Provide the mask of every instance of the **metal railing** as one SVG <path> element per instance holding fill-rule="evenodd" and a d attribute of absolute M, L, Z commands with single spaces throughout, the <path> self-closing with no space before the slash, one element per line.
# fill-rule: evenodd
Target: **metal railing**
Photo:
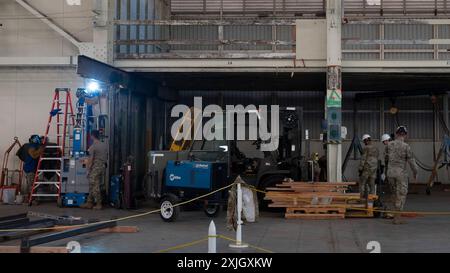
<path fill-rule="evenodd" d="M 254 15 L 274 14 L 279 15 L 297 15 L 312 14 L 320 16 L 325 14 L 326 4 L 326 0 L 172 0 L 170 3 L 170 8 L 172 15 L 179 16 L 196 15 L 200 14 L 207 15 L 230 15 L 234 16 L 241 15 L 245 16 Z M 380 16 L 397 15 L 428 15 L 435 16 L 448 14 L 450 11 L 450 4 L 448 0 L 379 0 L 379 4 L 375 5 L 369 3 L 373 1 L 361 0 L 344 0 L 344 6 L 345 14 L 349 16 L 354 15 L 376 15 Z"/>
<path fill-rule="evenodd" d="M 116 59 L 143 59 L 160 58 L 193 59 L 234 58 L 245 59 L 275 59 L 279 58 L 296 59 L 296 40 L 302 40 L 306 37 L 296 37 L 296 20 L 285 19 L 265 20 L 115 20 L 118 31 L 128 33 L 117 36 L 125 38 L 115 39 Z M 368 19 L 350 21 L 344 24 L 343 35 L 343 49 L 344 59 L 359 60 L 445 60 L 450 58 L 450 23 L 440 20 L 400 20 Z M 151 35 L 146 34 L 146 30 L 151 30 Z"/>

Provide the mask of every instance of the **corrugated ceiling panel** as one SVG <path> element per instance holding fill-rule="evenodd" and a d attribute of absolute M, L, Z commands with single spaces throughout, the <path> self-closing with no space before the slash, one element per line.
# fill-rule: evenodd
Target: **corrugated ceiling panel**
<path fill-rule="evenodd" d="M 385 25 L 385 40 L 412 40 L 433 39 L 433 27 L 430 25 Z M 434 47 L 431 45 L 386 45 L 385 48 L 388 49 L 431 49 Z"/>
<path fill-rule="evenodd" d="M 438 30 L 438 38 L 441 39 L 450 39 L 450 25 L 439 25 Z M 450 49 L 450 45 L 439 45 L 439 48 L 442 49 Z"/>
<path fill-rule="evenodd" d="M 218 34 L 216 26 L 171 26 L 171 30 L 170 32 L 171 36 L 170 39 L 175 40 L 206 40 L 213 41 L 218 39 Z M 173 50 L 217 50 L 217 46 L 211 45 L 175 45 L 170 47 Z"/>
<path fill-rule="evenodd" d="M 374 40 L 379 39 L 380 35 L 380 29 L 378 25 L 344 25 L 343 28 L 342 38 L 345 40 L 349 39 L 350 40 Z M 380 47 L 377 45 L 347 45 L 344 43 L 343 49 L 377 49 Z"/>
<path fill-rule="evenodd" d="M 354 61 L 363 60 L 379 60 L 380 56 L 379 55 L 381 54 L 377 53 L 343 53 L 343 59 L 346 60 L 356 60 Z"/>
<path fill-rule="evenodd" d="M 224 26 L 224 38 L 234 40 L 272 40 L 272 26 Z M 261 45 L 253 46 L 245 45 L 232 45 L 230 46 L 225 46 L 224 49 L 227 50 L 271 50 L 271 45 Z"/>

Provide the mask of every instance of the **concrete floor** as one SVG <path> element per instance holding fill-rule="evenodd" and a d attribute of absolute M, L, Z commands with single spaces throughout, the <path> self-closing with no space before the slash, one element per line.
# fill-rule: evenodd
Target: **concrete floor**
<path fill-rule="evenodd" d="M 358 253 L 370 252 L 366 248 L 369 241 L 377 241 L 381 244 L 381 252 L 450 252 L 450 216 L 431 216 L 411 218 L 406 219 L 407 225 L 392 225 L 391 221 L 383 219 L 309 220 L 285 220 L 280 213 L 263 212 L 258 223 L 248 224 L 243 227 L 243 239 L 250 244 L 280 253 L 292 252 L 309 253 L 338 253 L 347 252 Z M 178 221 L 171 223 L 164 223 L 157 214 L 122 222 L 121 225 L 137 225 L 141 232 L 134 234 L 111 234 L 93 233 L 55 242 L 48 245 L 52 246 L 64 246 L 70 241 L 78 241 L 82 247 L 82 252 L 133 253 L 151 253 L 177 245 L 201 239 L 206 236 L 210 219 L 200 211 L 189 211 L 181 213 Z M 80 216 L 86 219 L 99 219 L 103 220 L 130 215 L 152 209 L 148 208 L 132 212 L 106 209 L 101 212 L 77 209 L 58 209 L 55 204 L 51 203 L 30 208 L 25 206 L 0 205 L 0 216 L 4 216 L 27 211 L 43 212 L 55 215 L 67 215 Z M 411 211 L 450 211 L 450 192 L 433 192 L 432 197 L 424 194 L 410 194 L 408 198 L 406 210 Z M 232 238 L 235 234 L 226 229 L 224 211 L 215 221 L 218 233 Z M 218 252 L 262 252 L 256 249 L 234 250 L 228 247 L 229 242 L 218 238 Z M 207 242 L 201 244 L 174 251 L 178 253 L 201 252 L 207 252 Z M 18 245 L 18 241 L 2 243 L 4 245 Z"/>

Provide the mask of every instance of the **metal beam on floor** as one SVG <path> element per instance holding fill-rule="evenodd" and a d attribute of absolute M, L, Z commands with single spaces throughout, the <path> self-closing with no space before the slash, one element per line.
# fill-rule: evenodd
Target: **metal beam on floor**
<path fill-rule="evenodd" d="M 83 227 L 77 228 L 72 229 L 43 236 L 35 238 L 26 238 L 22 239 L 21 244 L 21 252 L 25 253 L 29 252 L 30 248 L 35 246 L 51 242 L 60 240 L 71 237 L 107 228 L 111 228 L 116 226 L 118 224 L 114 221 L 110 221 L 112 222 L 108 222 L 96 224 L 91 224 Z"/>

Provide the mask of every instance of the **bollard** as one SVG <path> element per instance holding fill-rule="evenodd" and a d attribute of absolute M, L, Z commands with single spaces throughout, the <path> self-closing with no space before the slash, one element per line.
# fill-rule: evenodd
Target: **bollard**
<path fill-rule="evenodd" d="M 216 231 L 216 227 L 214 221 L 211 221 L 208 232 L 208 253 L 217 253 L 216 244 L 217 235 Z"/>
<path fill-rule="evenodd" d="M 247 244 L 243 244 L 242 241 L 242 226 L 243 222 L 241 216 L 243 207 L 242 202 L 243 197 L 242 194 L 241 184 L 239 181 L 237 184 L 237 222 L 236 237 L 236 241 L 234 244 L 230 244 L 229 247 L 234 248 L 247 248 L 248 246 Z"/>

